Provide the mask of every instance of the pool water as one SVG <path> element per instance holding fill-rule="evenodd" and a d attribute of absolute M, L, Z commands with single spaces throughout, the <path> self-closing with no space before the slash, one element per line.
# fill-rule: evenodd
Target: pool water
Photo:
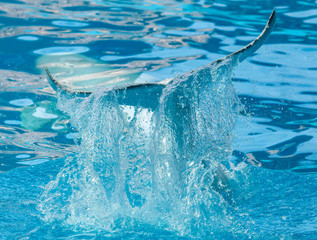
<path fill-rule="evenodd" d="M 317 239 L 317 183 L 316 179 L 317 167 L 317 97 L 317 1 L 309 1 L 196 1 L 192 0 L 180 1 L 109 1 L 101 0 L 79 1 L 48 1 L 13 0 L 0 2 L 1 43 L 0 48 L 0 98 L 0 239 Z M 170 87 L 157 99 L 148 98 L 141 107 L 120 104 L 120 98 L 137 102 L 143 92 L 137 90 L 128 98 L 128 92 L 106 91 L 99 73 L 107 76 L 107 80 L 138 83 L 160 81 L 176 77 L 181 88 Z M 183 74 L 221 58 L 241 48 L 257 37 L 264 26 L 273 8 L 277 10 L 277 21 L 274 32 L 263 47 L 233 69 L 233 64 L 229 63 L 192 74 Z M 84 97 L 56 92 L 49 86 L 43 69 L 47 65 L 55 77 L 68 85 L 70 77 L 78 79 L 71 88 L 94 90 L 92 95 Z M 185 105 L 181 108 L 174 103 L 180 96 Z M 214 81 L 200 82 L 201 78 Z"/>

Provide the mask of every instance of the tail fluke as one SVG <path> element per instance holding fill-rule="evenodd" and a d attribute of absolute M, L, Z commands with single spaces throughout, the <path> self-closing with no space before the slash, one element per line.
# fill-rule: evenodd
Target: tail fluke
<path fill-rule="evenodd" d="M 223 59 L 222 60 L 229 58 L 238 63 L 242 62 L 245 59 L 253 53 L 263 45 L 270 35 L 274 28 L 276 20 L 276 14 L 275 10 L 273 10 L 265 27 L 260 35 L 253 41 L 249 44 L 243 48 L 227 56 Z"/>
<path fill-rule="evenodd" d="M 47 67 L 45 65 L 45 70 L 48 77 L 47 79 L 51 87 L 56 91 L 59 89 L 64 90 L 62 91 L 66 91 L 66 89 L 56 81 L 52 75 L 49 71 Z"/>
<path fill-rule="evenodd" d="M 210 64 L 215 64 L 225 60 L 230 59 L 235 65 L 241 62 L 261 47 L 268 38 L 273 30 L 276 20 L 276 13 L 274 9 L 264 29 L 260 35 L 252 42 L 243 48 L 227 56 Z M 55 91 L 60 90 L 64 92 L 68 92 L 86 95 L 92 93 L 87 91 L 78 91 L 70 89 L 69 88 L 58 83 L 49 71 L 47 67 L 44 68 L 48 76 L 48 81 L 51 86 Z M 123 89 L 131 87 L 136 87 L 144 85 L 149 85 L 147 84 L 137 84 L 133 84 L 120 86 L 118 86 L 113 89 Z M 166 85 L 172 81 L 172 79 L 168 79 L 168 81 L 164 81 L 156 83 L 152 83 L 152 85 L 158 84 L 161 85 Z M 200 71 L 198 69 L 191 72 Z"/>
<path fill-rule="evenodd" d="M 83 91 L 82 92 L 78 91 L 72 91 L 70 90 L 58 83 L 59 82 L 55 79 L 54 78 L 46 66 L 45 65 L 45 70 L 48 77 L 47 79 L 51 87 L 56 91 L 61 90 L 63 92 L 73 93 L 85 96 L 91 94 L 91 92 L 87 92 Z"/>

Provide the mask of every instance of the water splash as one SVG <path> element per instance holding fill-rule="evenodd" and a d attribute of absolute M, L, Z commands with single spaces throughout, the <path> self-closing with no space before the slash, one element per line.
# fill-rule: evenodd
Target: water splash
<path fill-rule="evenodd" d="M 43 212 L 45 222 L 61 222 L 65 225 L 76 229 L 95 230 L 116 233 L 148 225 L 158 229 L 170 231 L 182 236 L 203 236 L 220 231 L 229 231 L 233 222 L 230 207 L 234 201 L 233 191 L 230 185 L 234 184 L 234 173 L 226 169 L 223 164 L 231 152 L 231 145 L 236 116 L 241 108 L 231 81 L 232 64 L 227 61 L 220 64 L 208 65 L 196 71 L 185 74 L 175 79 L 172 84 L 165 88 L 153 108 L 144 108 L 138 105 L 132 106 L 120 104 L 120 99 L 124 98 L 129 90 L 108 92 L 101 89 L 97 90 L 87 98 L 82 98 L 65 94 L 59 94 L 58 108 L 70 115 L 73 125 L 78 131 L 80 135 L 77 155 L 66 158 L 64 167 L 55 179 L 46 186 L 38 208 Z"/>

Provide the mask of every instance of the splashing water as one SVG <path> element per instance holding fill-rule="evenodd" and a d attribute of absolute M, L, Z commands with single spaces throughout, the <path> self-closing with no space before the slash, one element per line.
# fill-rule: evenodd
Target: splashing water
<path fill-rule="evenodd" d="M 69 156 L 66 160 L 65 165 L 55 179 L 46 186 L 38 208 L 44 213 L 44 220 L 51 223 L 57 221 L 75 229 L 98 230 L 114 233 L 137 228 L 142 225 L 150 225 L 160 229 L 175 232 L 181 236 L 203 236 L 211 232 L 215 233 L 221 229 L 230 232 L 232 217 L 229 212 L 235 201 L 233 192 L 234 172 L 225 168 L 223 164 L 231 153 L 231 145 L 236 118 L 241 107 L 235 93 L 231 80 L 233 64 L 229 61 L 219 64 L 212 64 L 176 78 L 149 107 L 123 105 L 121 100 L 127 98 L 128 91 L 105 91 L 100 88 L 87 98 L 59 93 L 58 108 L 70 115 L 73 126 L 78 130 L 80 143 L 76 156 Z"/>

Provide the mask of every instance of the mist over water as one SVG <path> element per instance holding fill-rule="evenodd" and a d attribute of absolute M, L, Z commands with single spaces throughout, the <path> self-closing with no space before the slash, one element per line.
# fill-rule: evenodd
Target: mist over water
<path fill-rule="evenodd" d="M 115 91 L 106 91 L 99 89 L 87 98 L 82 98 L 75 95 L 60 93 L 58 99 L 58 107 L 69 115 L 72 123 L 79 133 L 77 153 L 67 158 L 64 166 L 56 178 L 47 185 L 38 207 L 44 214 L 45 221 L 52 222 L 57 221 L 76 229 L 100 230 L 112 233 L 131 230 L 141 225 L 150 225 L 158 229 L 172 231 L 181 236 L 203 236 L 220 228 L 230 229 L 231 216 L 229 212 L 235 201 L 232 186 L 235 182 L 233 169 L 229 170 L 222 164 L 230 154 L 236 117 L 241 107 L 231 82 L 232 63 L 228 62 L 221 65 L 208 65 L 196 71 L 185 74 L 175 79 L 173 83 L 164 89 L 154 109 L 138 106 L 121 105 L 120 101 L 130 89 Z"/>

